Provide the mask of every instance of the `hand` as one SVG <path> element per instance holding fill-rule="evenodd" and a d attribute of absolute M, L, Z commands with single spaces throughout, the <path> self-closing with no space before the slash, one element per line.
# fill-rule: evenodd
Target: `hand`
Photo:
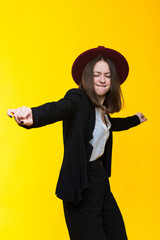
<path fill-rule="evenodd" d="M 12 118 L 14 116 L 15 121 L 20 125 L 31 126 L 33 123 L 33 119 L 32 112 L 31 108 L 26 107 L 22 106 L 24 107 L 20 107 L 16 109 L 8 109 L 7 114 L 7 115 Z"/>
<path fill-rule="evenodd" d="M 147 121 L 147 117 L 146 119 L 145 116 L 141 113 L 136 113 L 135 116 L 136 114 L 139 118 L 141 124 L 142 123 L 146 121 Z"/>

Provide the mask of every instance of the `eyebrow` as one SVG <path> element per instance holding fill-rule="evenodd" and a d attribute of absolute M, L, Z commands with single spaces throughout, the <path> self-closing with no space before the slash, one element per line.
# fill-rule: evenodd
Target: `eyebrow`
<path fill-rule="evenodd" d="M 93 72 L 101 73 L 102 72 L 96 71 Z M 109 72 L 104 73 L 107 74 L 111 72 Z"/>

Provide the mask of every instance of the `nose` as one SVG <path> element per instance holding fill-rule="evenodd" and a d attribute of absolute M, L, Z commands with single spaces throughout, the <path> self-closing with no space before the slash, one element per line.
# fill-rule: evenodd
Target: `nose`
<path fill-rule="evenodd" d="M 102 74 L 100 77 L 100 81 L 101 83 L 105 83 L 105 76 Z"/>

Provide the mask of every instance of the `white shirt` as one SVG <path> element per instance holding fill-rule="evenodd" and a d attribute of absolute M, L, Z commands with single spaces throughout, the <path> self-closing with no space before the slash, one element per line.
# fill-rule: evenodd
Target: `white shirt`
<path fill-rule="evenodd" d="M 105 120 L 107 121 L 107 126 L 102 120 L 101 114 L 102 110 L 101 109 L 96 107 L 96 117 L 95 126 L 93 132 L 93 137 L 89 142 L 93 147 L 92 153 L 89 161 L 92 161 L 97 159 L 102 155 L 103 155 L 105 147 L 106 142 L 109 136 L 109 130 L 111 126 L 111 122 L 110 124 L 107 114 L 103 115 L 105 116 Z"/>

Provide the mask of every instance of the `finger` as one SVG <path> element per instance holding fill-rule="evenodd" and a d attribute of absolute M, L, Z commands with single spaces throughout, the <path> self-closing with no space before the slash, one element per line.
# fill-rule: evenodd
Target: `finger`
<path fill-rule="evenodd" d="M 18 111 L 17 117 L 19 121 L 23 118 L 24 113 L 26 109 L 27 108 L 23 106 L 23 107 L 20 108 L 20 111 Z"/>
<path fill-rule="evenodd" d="M 21 110 L 18 115 L 18 117 L 19 121 L 28 117 L 29 115 L 30 113 L 31 115 L 31 109 L 27 107 L 23 106 L 21 109 Z"/>
<path fill-rule="evenodd" d="M 143 115 L 142 119 L 146 121 L 148 119 Z"/>
<path fill-rule="evenodd" d="M 29 118 L 32 114 L 32 112 L 31 108 L 27 107 L 26 107 L 25 111 L 23 113 L 22 117 L 25 119 Z"/>
<path fill-rule="evenodd" d="M 33 123 L 33 122 L 32 118 L 28 118 L 30 119 L 25 119 L 21 120 L 19 125 L 31 126 Z"/>
<path fill-rule="evenodd" d="M 17 109 L 8 109 L 7 111 L 7 115 L 12 118 L 16 110 Z"/>
<path fill-rule="evenodd" d="M 33 121 L 32 112 L 31 108 L 29 108 L 25 107 L 25 111 L 23 111 L 20 119 L 19 120 L 21 125 L 24 125 L 29 126 L 33 124 Z"/>
<path fill-rule="evenodd" d="M 146 119 L 148 118 L 143 117 L 145 118 L 141 118 L 141 123 L 142 123 L 148 120 Z"/>
<path fill-rule="evenodd" d="M 149 119 L 145 118 L 144 117 L 143 121 L 147 121 Z"/>
<path fill-rule="evenodd" d="M 21 119 L 19 117 L 20 111 L 21 113 L 22 107 L 21 109 L 20 107 L 16 109 L 14 116 L 15 121 L 19 124 L 20 124 Z"/>

